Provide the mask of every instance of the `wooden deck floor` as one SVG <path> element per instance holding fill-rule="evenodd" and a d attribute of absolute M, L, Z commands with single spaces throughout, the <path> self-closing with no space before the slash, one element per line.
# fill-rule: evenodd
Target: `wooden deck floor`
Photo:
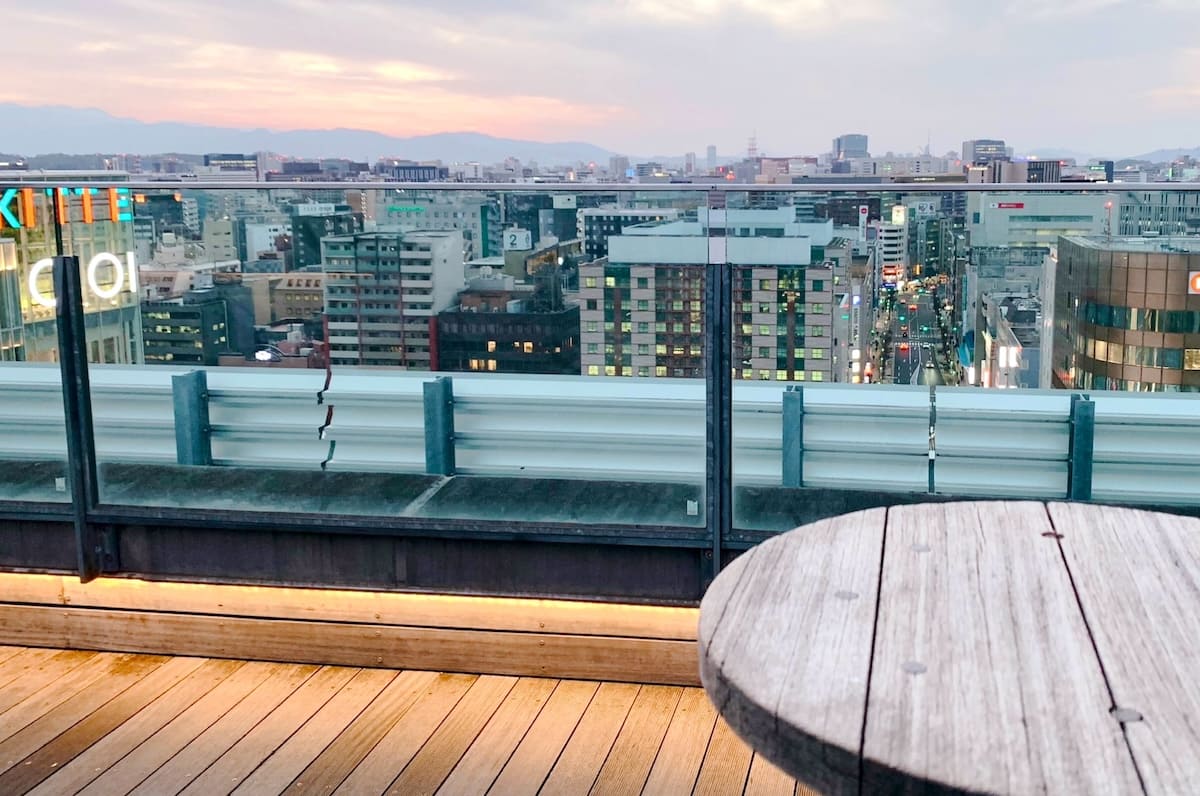
<path fill-rule="evenodd" d="M 796 783 L 746 747 L 715 714 L 702 689 L 616 683 L 340 667 L 13 647 L 0 647 L 0 794 L 272 794 L 276 793 L 521 794 L 645 793 L 796 794 Z"/>

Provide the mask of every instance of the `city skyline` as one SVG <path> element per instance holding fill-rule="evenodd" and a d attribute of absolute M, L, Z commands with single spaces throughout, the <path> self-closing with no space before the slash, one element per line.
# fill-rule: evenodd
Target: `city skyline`
<path fill-rule="evenodd" d="M 645 155 L 701 150 L 711 142 L 724 154 L 740 154 L 755 131 L 761 152 L 792 154 L 826 152 L 831 137 L 849 130 L 868 133 L 873 153 L 918 151 L 928 140 L 934 155 L 957 149 L 967 138 L 1000 136 L 1027 152 L 1048 146 L 1119 157 L 1163 147 L 1194 146 L 1199 49 L 1188 46 L 1188 33 L 1200 19 L 1200 7 L 1182 0 L 1078 0 L 1047 9 L 1026 0 L 993 3 L 986 8 L 960 8 L 946 0 L 916 0 L 903 6 L 874 0 L 839 5 L 825 0 L 631 1 L 552 4 L 537 0 L 492 4 L 460 0 L 429 8 L 416 3 L 362 1 L 340 5 L 335 16 L 304 0 L 228 4 L 181 2 L 167 9 L 135 0 L 117 0 L 98 15 L 94 6 L 71 0 L 48 10 L 11 10 L 7 21 L 23 31 L 8 47 L 19 62 L 38 65 L 0 87 L 0 102 L 97 107 L 118 117 L 247 128 L 294 129 L 356 128 L 403 136 L 463 130 L 537 141 L 584 140 L 617 152 Z M 1118 109 L 1096 126 L 1086 110 Z M 103 75 L 103 92 L 91 81 L 79 75 Z"/>

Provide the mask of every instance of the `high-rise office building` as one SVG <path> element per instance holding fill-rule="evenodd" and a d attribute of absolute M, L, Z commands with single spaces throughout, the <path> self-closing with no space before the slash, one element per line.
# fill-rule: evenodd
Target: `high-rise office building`
<path fill-rule="evenodd" d="M 1062 178 L 1062 163 L 1057 160 L 1031 160 L 1026 163 L 1027 177 L 1027 183 L 1051 183 L 1060 182 Z"/>
<path fill-rule="evenodd" d="M 833 159 L 841 161 L 859 158 L 869 158 L 868 143 L 868 136 L 863 134 L 845 134 L 833 139 L 832 150 Z"/>
<path fill-rule="evenodd" d="M 227 305 L 223 299 L 209 292 L 202 291 L 176 300 L 161 302 L 148 302 L 142 305 L 143 332 L 146 364 L 178 365 L 183 364 L 216 366 L 221 354 L 232 352 L 228 339 Z"/>
<path fill-rule="evenodd" d="M 336 205 L 320 203 L 293 206 L 290 222 L 292 238 L 292 260 L 290 270 L 299 270 L 320 264 L 322 253 L 321 241 L 325 236 L 352 234 L 363 230 L 362 215 L 352 212 L 348 205 Z"/>
<path fill-rule="evenodd" d="M 1113 233 L 1125 236 L 1156 235 L 1172 236 L 1200 234 L 1200 190 L 1175 192 L 1124 190 L 1119 192 L 1119 213 L 1114 223 Z"/>
<path fill-rule="evenodd" d="M 974 139 L 963 142 L 962 151 L 962 162 L 966 165 L 986 165 L 995 161 L 1010 160 L 1004 140 L 996 139 Z"/>
<path fill-rule="evenodd" d="M 608 240 L 611 236 L 621 234 L 623 229 L 629 226 L 678 218 L 679 210 L 672 208 L 627 208 L 606 207 L 578 209 L 576 214 L 577 222 L 576 236 L 583 241 L 583 252 L 587 261 L 595 260 L 608 255 Z"/>
<path fill-rule="evenodd" d="M 521 283 L 508 274 L 491 272 L 476 276 L 460 294 L 456 305 L 437 314 L 436 359 L 439 370 L 514 373 L 578 374 L 580 369 L 579 338 L 579 305 L 564 303 L 554 268 L 536 275 L 533 283 Z"/>
<path fill-rule="evenodd" d="M 717 146 L 709 144 L 706 149 L 706 164 L 708 172 L 711 173 L 715 171 L 717 167 Z"/>
<path fill-rule="evenodd" d="M 628 157 L 624 156 L 615 155 L 610 157 L 608 173 L 610 177 L 621 181 L 627 177 L 630 166 L 630 161 Z"/>
<path fill-rule="evenodd" d="M 326 315 L 328 319 L 330 358 L 332 365 L 390 367 L 424 370 L 431 369 L 431 330 L 437 313 L 453 305 L 464 284 L 463 238 L 461 231 L 422 231 L 418 232 L 368 232 L 324 237 L 322 241 Z"/>
<path fill-rule="evenodd" d="M 222 171 L 251 172 L 257 172 L 258 166 L 258 157 L 254 154 L 224 153 L 211 153 L 205 155 L 203 159 L 204 166 Z"/>
<path fill-rule="evenodd" d="M 834 269 L 825 259 L 825 251 L 833 242 L 831 221 L 806 225 L 796 222 L 794 209 L 699 210 L 696 220 L 679 220 L 631 226 L 609 240 L 609 257 L 580 267 L 582 374 L 654 377 L 703 377 L 703 295 L 711 232 L 722 240 L 727 262 L 735 268 L 733 364 L 740 379 L 833 381 L 832 314 L 834 307 Z"/>
<path fill-rule="evenodd" d="M 1059 239 L 1053 289 L 1054 313 L 1052 368 L 1054 386 L 1077 389 L 1153 392 L 1200 392 L 1200 284 L 1200 240 L 1185 238 L 1072 236 Z"/>
<path fill-rule="evenodd" d="M 430 196 L 407 196 L 401 201 L 392 201 L 377 209 L 377 223 L 380 230 L 414 231 L 421 230 L 458 230 L 462 232 L 466 249 L 465 255 L 468 260 L 499 255 L 502 251 L 500 207 L 496 199 L 483 196 L 476 196 L 439 194 Z"/>
<path fill-rule="evenodd" d="M 692 152 L 686 152 L 684 159 L 684 175 L 691 176 L 696 173 L 696 153 Z"/>
<path fill-rule="evenodd" d="M 30 186 L 1 191 L 0 239 L 9 239 L 8 251 L 0 258 L 0 331 L 0 354 L 0 358 L 34 361 L 58 361 L 58 343 L 51 260 L 55 255 L 54 201 L 58 200 L 64 221 L 62 225 L 63 251 L 78 257 L 85 284 L 84 295 L 85 328 L 90 361 L 102 363 L 141 364 L 143 352 L 132 194 L 125 188 L 81 188 L 55 193 Z M 89 177 L 83 174 L 41 172 L 28 174 L 30 180 L 79 180 L 84 186 Z M 15 276 L 19 300 L 21 332 L 17 332 L 11 304 Z M 110 172 L 96 172 L 101 179 L 126 176 Z"/>

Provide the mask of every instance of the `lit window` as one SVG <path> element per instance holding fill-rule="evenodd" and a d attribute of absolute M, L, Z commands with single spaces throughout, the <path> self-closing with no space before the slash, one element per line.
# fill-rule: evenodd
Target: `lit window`
<path fill-rule="evenodd" d="M 614 276 L 605 276 L 605 287 L 611 288 L 616 286 L 616 281 Z"/>
<path fill-rule="evenodd" d="M 772 280 L 768 279 L 760 280 L 759 289 L 765 291 L 769 291 L 773 289 Z"/>
<path fill-rule="evenodd" d="M 587 288 L 597 288 L 597 277 L 585 277 L 584 282 L 584 286 Z"/>
<path fill-rule="evenodd" d="M 664 344 L 656 344 L 656 355 L 667 355 L 667 346 Z"/>
<path fill-rule="evenodd" d="M 523 347 L 523 352 L 527 354 L 533 353 L 534 349 L 534 344 L 530 341 L 525 341 Z"/>
<path fill-rule="evenodd" d="M 664 377 L 667 375 L 667 371 L 666 366 L 655 366 L 655 375 L 660 377 Z"/>
<path fill-rule="evenodd" d="M 823 373 L 818 371 L 811 372 L 811 380 L 817 382 L 823 381 Z"/>
<path fill-rule="evenodd" d="M 497 370 L 497 361 L 493 359 L 489 359 L 487 362 L 487 370 L 493 372 Z"/>
<path fill-rule="evenodd" d="M 1200 370 L 1200 349 L 1184 349 L 1184 370 Z"/>
<path fill-rule="evenodd" d="M 487 351 L 490 353 L 495 352 L 497 345 L 495 340 L 489 340 L 487 343 Z"/>
<path fill-rule="evenodd" d="M 605 375 L 612 376 L 616 375 L 616 369 L 614 365 L 605 365 Z"/>

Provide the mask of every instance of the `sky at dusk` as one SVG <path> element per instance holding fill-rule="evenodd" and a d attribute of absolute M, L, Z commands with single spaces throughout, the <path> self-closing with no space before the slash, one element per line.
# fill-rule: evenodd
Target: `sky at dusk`
<path fill-rule="evenodd" d="M 0 87 L 0 102 L 91 107 L 135 119 L 277 129 L 353 127 L 400 135 L 467 130 L 542 141 L 579 140 L 638 155 L 702 152 L 710 142 L 727 154 L 743 153 L 753 132 L 764 155 L 806 154 L 829 150 L 831 137 L 844 132 L 868 132 L 873 154 L 918 151 L 929 138 L 934 155 L 958 149 L 965 138 L 1002 137 L 1023 153 L 1049 146 L 1117 157 L 1200 142 L 1200 0 L 436 0 L 238 0 L 104 0 L 60 0 L 52 4 L 0 0 L 9 70 Z"/>

